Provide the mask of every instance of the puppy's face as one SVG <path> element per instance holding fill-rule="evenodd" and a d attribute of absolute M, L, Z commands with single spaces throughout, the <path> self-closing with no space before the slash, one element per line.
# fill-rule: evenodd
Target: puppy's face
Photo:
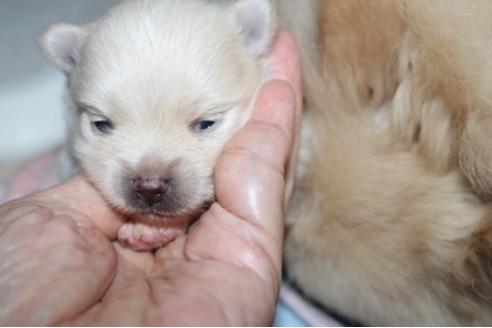
<path fill-rule="evenodd" d="M 272 13 L 267 1 L 246 0 L 229 7 L 219 7 L 200 1 L 142 1 L 126 2 L 91 26 L 84 28 L 62 25 L 56 26 L 46 32 L 42 40 L 42 45 L 49 58 L 68 74 L 71 99 L 77 114 L 79 131 L 76 135 L 74 149 L 84 171 L 112 204 L 121 210 L 138 215 L 149 215 L 161 217 L 188 217 L 198 212 L 214 198 L 213 173 L 217 159 L 226 143 L 248 118 L 255 93 L 265 75 L 261 58 L 268 49 L 272 35 Z"/>

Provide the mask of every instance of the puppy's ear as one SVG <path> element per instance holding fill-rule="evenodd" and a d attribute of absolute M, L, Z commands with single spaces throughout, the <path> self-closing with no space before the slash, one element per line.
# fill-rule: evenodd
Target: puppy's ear
<path fill-rule="evenodd" d="M 70 74 L 79 57 L 80 48 L 86 33 L 85 29 L 74 25 L 64 24 L 56 24 L 51 26 L 45 31 L 41 35 L 38 41 L 39 45 L 45 56 L 50 62 L 65 73 Z"/>
<path fill-rule="evenodd" d="M 239 34 L 245 47 L 255 56 L 261 56 L 266 54 L 269 50 L 276 32 L 276 17 L 273 5 L 269 0 L 240 0 L 233 5 L 233 18 L 238 29 Z"/>

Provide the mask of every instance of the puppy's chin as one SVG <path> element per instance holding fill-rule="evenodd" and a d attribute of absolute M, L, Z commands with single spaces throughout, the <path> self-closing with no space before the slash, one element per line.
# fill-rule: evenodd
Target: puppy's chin
<path fill-rule="evenodd" d="M 180 236 L 186 234 L 191 225 L 208 209 L 214 200 L 212 199 L 205 199 L 196 206 L 188 208 L 182 208 L 177 211 L 160 211 L 152 208 L 144 209 L 128 206 L 121 210 L 125 214 L 126 222 L 119 228 L 117 236 L 118 240 L 125 246 L 137 251 L 153 251 L 165 246 Z"/>

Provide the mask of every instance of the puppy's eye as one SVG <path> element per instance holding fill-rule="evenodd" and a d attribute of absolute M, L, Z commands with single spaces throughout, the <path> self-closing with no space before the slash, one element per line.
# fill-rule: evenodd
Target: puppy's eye
<path fill-rule="evenodd" d="M 196 132 L 200 132 L 208 129 L 215 125 L 216 122 L 211 120 L 201 120 L 197 122 L 196 122 L 193 128 Z"/>
<path fill-rule="evenodd" d="M 99 119 L 99 120 L 93 122 L 94 127 L 104 134 L 108 134 L 112 131 L 114 127 L 111 121 Z"/>

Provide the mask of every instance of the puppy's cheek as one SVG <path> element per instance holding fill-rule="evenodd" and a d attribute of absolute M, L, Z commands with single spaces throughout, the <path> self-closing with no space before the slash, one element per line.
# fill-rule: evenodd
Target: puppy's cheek
<path fill-rule="evenodd" d="M 84 141 L 77 141 L 75 149 L 77 158 L 78 158 L 81 164 L 81 169 L 91 182 L 101 193 L 108 202 L 114 206 L 121 209 L 125 209 L 125 201 L 120 190 L 118 181 L 120 181 L 125 169 L 124 165 L 117 160 L 114 156 L 107 156 L 112 152 L 104 151 L 103 147 L 96 147 Z"/>
<path fill-rule="evenodd" d="M 117 208 L 123 211 L 128 211 L 129 209 L 125 196 L 125 190 L 121 183 L 126 175 L 126 167 L 122 163 L 117 161 L 113 162 L 110 161 L 103 171 L 105 176 L 101 180 L 101 190 L 109 202 L 110 203 Z"/>
<path fill-rule="evenodd" d="M 214 199 L 213 170 L 206 168 L 205 170 L 202 166 L 200 170 L 196 169 L 192 171 L 189 168 L 187 172 L 184 170 L 181 172 L 179 181 L 180 193 L 185 201 L 185 206 L 192 211 L 205 209 Z"/>
<path fill-rule="evenodd" d="M 209 204 L 214 201 L 215 201 L 215 188 L 214 184 L 213 173 L 210 173 L 212 174 L 205 177 L 203 177 L 203 186 L 204 184 L 203 192 L 201 197 L 206 201 L 204 202 Z"/>

